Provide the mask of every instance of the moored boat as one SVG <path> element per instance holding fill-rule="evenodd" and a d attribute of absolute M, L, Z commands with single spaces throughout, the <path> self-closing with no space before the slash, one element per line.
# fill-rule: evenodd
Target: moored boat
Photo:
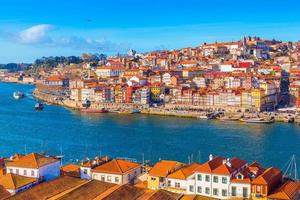
<path fill-rule="evenodd" d="M 99 109 L 83 108 L 85 109 L 81 109 L 81 112 L 90 113 L 107 113 L 110 112 L 106 109 L 105 108 Z"/>
<path fill-rule="evenodd" d="M 13 93 L 13 97 L 17 100 L 24 98 L 25 95 L 21 92 L 18 91 Z"/>
<path fill-rule="evenodd" d="M 243 119 L 239 120 L 242 122 L 249 123 L 256 123 L 267 124 L 274 123 L 275 121 L 274 119 L 270 119 L 258 118 L 252 118 L 248 119 Z"/>
<path fill-rule="evenodd" d="M 132 115 L 133 114 L 141 113 L 141 110 L 137 109 L 133 109 L 132 111 Z"/>
<path fill-rule="evenodd" d="M 44 109 L 44 105 L 41 103 L 36 103 L 35 106 L 35 110 L 40 111 Z"/>
<path fill-rule="evenodd" d="M 120 114 L 136 114 L 141 113 L 141 110 L 137 109 L 131 109 L 133 110 L 129 109 L 124 109 L 117 112 Z"/>

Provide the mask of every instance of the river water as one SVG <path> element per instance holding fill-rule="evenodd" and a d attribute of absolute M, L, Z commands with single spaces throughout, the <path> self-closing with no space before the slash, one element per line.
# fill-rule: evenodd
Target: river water
<path fill-rule="evenodd" d="M 91 158 L 99 155 L 108 155 L 114 157 L 127 157 L 142 161 L 143 155 L 145 160 L 149 160 L 153 163 L 161 159 L 172 159 L 184 162 L 191 160 L 199 162 L 207 161 L 209 154 L 220 155 L 227 157 L 237 156 L 250 162 L 257 161 L 266 166 L 274 166 L 282 168 L 293 154 L 300 157 L 300 126 L 293 124 L 277 123 L 269 125 L 251 124 L 244 124 L 236 122 L 203 121 L 196 119 L 190 119 L 170 117 L 152 116 L 139 114 L 135 115 L 101 114 L 84 114 L 58 106 L 45 106 L 44 110 L 40 112 L 34 110 L 35 101 L 30 94 L 35 86 L 25 85 L 0 83 L 0 156 L 9 156 L 15 153 L 45 152 L 49 154 L 65 154 L 64 162 L 70 162 L 87 157 Z M 20 91 L 26 93 L 27 97 L 21 100 L 14 100 L 11 94 L 15 91 Z"/>

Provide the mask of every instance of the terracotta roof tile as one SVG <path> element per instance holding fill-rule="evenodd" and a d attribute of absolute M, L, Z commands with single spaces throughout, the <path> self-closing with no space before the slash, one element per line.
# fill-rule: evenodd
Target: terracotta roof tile
<path fill-rule="evenodd" d="M 40 154 L 34 153 L 23 156 L 17 158 L 19 159 L 15 159 L 6 163 L 6 166 L 9 167 L 15 167 L 30 168 L 34 168 L 36 169 L 52 163 L 60 161 L 59 160 L 59 159 L 52 157 L 48 157 Z"/>
<path fill-rule="evenodd" d="M 195 172 L 212 173 L 212 171 L 221 165 L 222 165 L 223 161 L 225 158 L 218 156 L 216 157 L 215 157 L 211 160 L 201 165 L 194 170 Z"/>
<path fill-rule="evenodd" d="M 44 182 L 30 189 L 18 194 L 11 197 L 10 199 L 13 200 L 22 200 L 26 199 L 35 200 L 48 199 L 59 194 L 68 190 L 70 190 L 79 186 L 80 185 L 87 183 L 87 182 L 88 181 L 77 178 L 67 176 L 63 176 L 59 178 L 48 182 Z"/>
<path fill-rule="evenodd" d="M 8 173 L 3 176 L 0 177 L 0 185 L 2 185 L 5 189 L 14 190 L 22 187 L 35 182 L 38 180 L 35 178 L 31 178 L 22 176 L 15 174 Z"/>
<path fill-rule="evenodd" d="M 264 171 L 264 173 L 259 176 L 252 181 L 252 184 L 265 185 L 269 183 L 275 178 L 279 176 L 282 176 L 282 172 L 279 169 L 272 167 L 268 169 Z"/>
<path fill-rule="evenodd" d="M 11 196 L 9 192 L 2 186 L 0 184 L 0 200 L 4 200 Z"/>
<path fill-rule="evenodd" d="M 115 186 L 115 184 L 107 183 L 95 180 L 93 180 L 89 182 L 85 184 L 84 184 L 68 193 L 57 199 L 60 200 L 92 200 L 96 198 L 101 194 L 107 191 L 111 188 Z"/>
<path fill-rule="evenodd" d="M 268 196 L 268 198 L 280 200 L 291 200 L 295 199 L 295 196 L 299 194 L 300 190 L 300 183 L 289 181 L 287 181 L 275 191 L 275 192 Z"/>
<path fill-rule="evenodd" d="M 191 175 L 193 174 L 195 169 L 200 166 L 200 165 L 196 163 L 191 163 L 193 164 L 187 165 L 181 168 L 167 176 L 169 178 L 185 180 L 186 179 Z"/>
<path fill-rule="evenodd" d="M 97 167 L 92 170 L 94 172 L 110 173 L 119 174 L 123 174 L 128 172 L 141 166 L 140 164 L 133 162 L 125 160 L 117 159 L 115 160 L 113 160 Z"/>
<path fill-rule="evenodd" d="M 167 175 L 173 172 L 183 166 L 183 163 L 182 163 L 175 161 L 161 160 L 161 161 L 155 164 L 149 172 L 149 175 L 152 176 L 163 177 L 167 177 Z"/>

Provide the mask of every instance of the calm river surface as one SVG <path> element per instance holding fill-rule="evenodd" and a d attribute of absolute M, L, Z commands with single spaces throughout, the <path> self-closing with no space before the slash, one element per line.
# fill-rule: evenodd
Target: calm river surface
<path fill-rule="evenodd" d="M 15 153 L 46 152 L 50 154 L 60 154 L 60 148 L 65 156 L 64 162 L 69 162 L 87 157 L 91 158 L 100 154 L 115 157 L 125 157 L 134 158 L 141 162 L 143 153 L 145 158 L 154 162 L 160 159 L 174 159 L 188 163 L 188 156 L 193 154 L 193 161 L 206 161 L 210 153 L 227 157 L 237 156 L 250 162 L 256 160 L 267 166 L 271 165 L 282 168 L 293 154 L 300 158 L 300 126 L 291 124 L 277 123 L 269 125 L 245 124 L 233 122 L 204 121 L 193 119 L 140 115 L 96 114 L 83 114 L 57 106 L 46 106 L 43 112 L 36 112 L 34 108 L 35 100 L 29 95 L 35 86 L 0 83 L 0 156 L 9 156 Z M 12 98 L 13 91 L 21 91 L 27 94 L 26 98 L 17 101 Z"/>

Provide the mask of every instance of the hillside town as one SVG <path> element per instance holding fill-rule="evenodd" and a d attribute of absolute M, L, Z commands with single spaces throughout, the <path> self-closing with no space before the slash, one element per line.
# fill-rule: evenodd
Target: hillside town
<path fill-rule="evenodd" d="M 237 158 L 226 158 L 219 156 L 210 155 L 208 161 L 204 163 L 198 163 L 194 162 L 186 164 L 177 161 L 165 160 L 161 160 L 152 166 L 144 163 L 139 163 L 132 159 L 117 158 L 113 159 L 107 156 L 100 156 L 93 159 L 86 159 L 77 164 L 68 164 L 61 166 L 61 157 L 48 156 L 36 153 L 32 153 L 27 155 L 16 154 L 8 158 L 1 158 L 0 183 L 0 199 L 28 199 L 32 200 L 51 199 L 78 199 L 90 200 L 94 199 L 151 200 L 164 200 L 168 199 L 172 200 L 229 199 L 277 200 L 296 200 L 300 199 L 300 182 L 290 177 L 279 169 L 272 167 L 265 168 L 257 162 L 249 163 L 247 161 Z"/>
<path fill-rule="evenodd" d="M 300 85 L 300 43 L 285 42 L 274 40 L 267 40 L 256 37 L 244 37 L 240 41 L 228 42 L 217 42 L 209 44 L 205 43 L 195 48 L 185 48 L 177 50 L 151 52 L 140 54 L 133 50 L 129 51 L 127 55 L 120 55 L 102 58 L 95 63 L 84 61 L 78 64 L 59 64 L 50 68 L 41 67 L 33 72 L 27 71 L 20 73 L 11 73 L 6 70 L 1 70 L 0 75 L 2 81 L 12 82 L 31 83 L 36 84 L 36 96 L 40 99 L 79 109 L 86 108 L 91 112 L 105 109 L 110 111 L 125 112 L 132 112 L 137 109 L 141 110 L 154 108 L 158 111 L 196 112 L 205 111 L 256 112 L 272 111 L 288 107 L 295 110 L 300 107 L 299 91 Z"/>

